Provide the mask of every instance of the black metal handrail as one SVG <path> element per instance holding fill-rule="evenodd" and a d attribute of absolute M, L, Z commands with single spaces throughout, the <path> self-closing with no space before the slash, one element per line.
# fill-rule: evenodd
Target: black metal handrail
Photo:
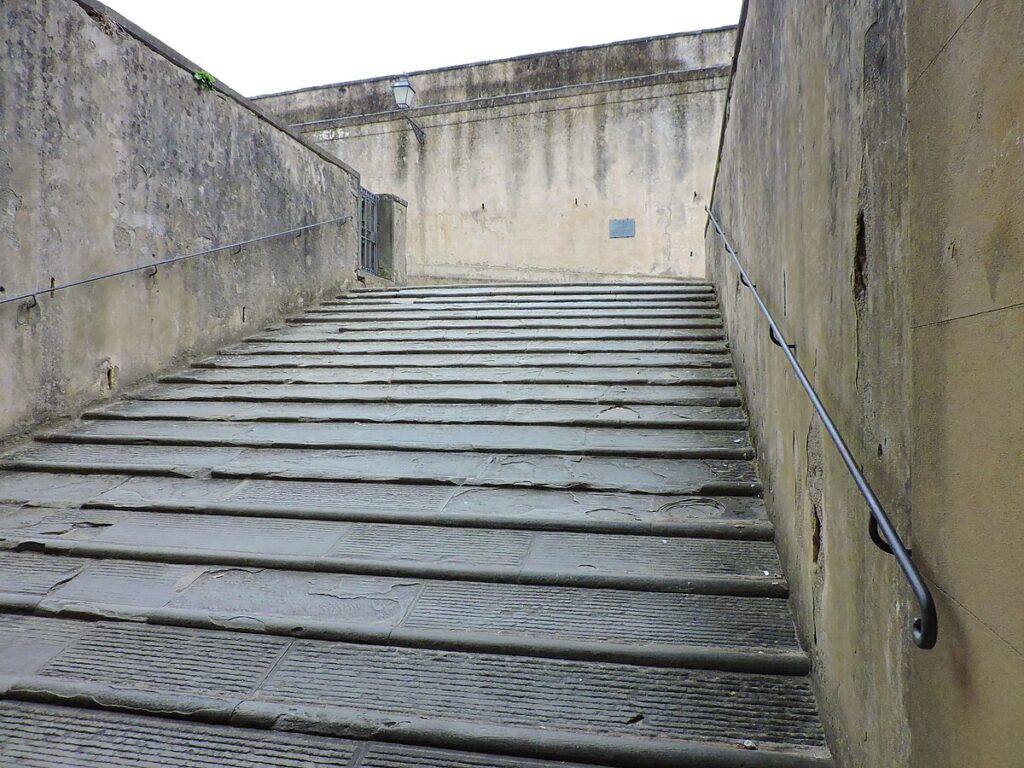
<path fill-rule="evenodd" d="M 193 258 L 298 233 L 329 224 L 348 221 L 351 217 L 346 215 L 266 235 L 220 246 L 195 253 L 179 256 L 98 275 L 58 285 L 52 284 L 48 287 L 6 298 L 0 299 L 0 305 L 25 300 L 32 300 L 28 307 L 35 306 L 37 296 L 79 286 L 93 283 L 110 278 L 152 269 L 151 275 L 155 275 L 158 267 L 183 261 Z"/>
<path fill-rule="evenodd" d="M 743 266 L 710 207 L 705 206 L 705 211 L 739 271 L 741 283 L 750 289 L 762 313 L 768 321 L 771 341 L 782 349 L 799 382 L 804 389 L 870 510 L 869 535 L 876 546 L 894 557 L 905 575 L 919 605 L 919 616 L 913 620 L 912 639 L 919 648 L 929 649 L 935 646 L 938 631 L 936 609 L 931 593 L 879 500 L 858 466 L 845 442 L 796 358 L 795 345 L 788 344 L 782 332 Z"/>

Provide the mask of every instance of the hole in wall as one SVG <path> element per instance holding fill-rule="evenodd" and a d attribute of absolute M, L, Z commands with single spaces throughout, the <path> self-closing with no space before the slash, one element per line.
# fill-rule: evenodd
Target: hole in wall
<path fill-rule="evenodd" d="M 867 264 L 865 222 L 863 210 L 859 210 L 857 215 L 853 279 L 853 292 L 858 314 L 862 311 L 867 291 Z"/>

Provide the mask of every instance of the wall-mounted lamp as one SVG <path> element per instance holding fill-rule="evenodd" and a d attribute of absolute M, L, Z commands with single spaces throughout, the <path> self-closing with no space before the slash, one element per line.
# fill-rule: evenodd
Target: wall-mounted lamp
<path fill-rule="evenodd" d="M 411 126 L 418 141 L 421 145 L 425 144 L 426 137 L 422 128 L 403 110 L 408 110 L 412 105 L 413 98 L 415 91 L 410 82 L 407 75 L 403 75 L 393 83 L 392 89 L 396 105 L 400 111 L 403 111 L 404 116 Z"/>

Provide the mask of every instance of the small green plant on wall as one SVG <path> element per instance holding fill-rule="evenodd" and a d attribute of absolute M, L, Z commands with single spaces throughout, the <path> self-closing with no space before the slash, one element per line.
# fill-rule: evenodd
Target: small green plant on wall
<path fill-rule="evenodd" d="M 193 78 L 198 84 L 200 89 L 212 91 L 216 82 L 213 76 L 208 72 L 204 70 L 198 70 L 193 74 Z"/>

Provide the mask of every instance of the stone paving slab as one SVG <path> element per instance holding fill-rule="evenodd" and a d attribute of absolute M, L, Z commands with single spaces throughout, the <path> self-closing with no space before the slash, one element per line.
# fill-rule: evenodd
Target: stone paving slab
<path fill-rule="evenodd" d="M 422 368 L 440 367 L 447 369 L 466 367 L 540 368 L 549 367 L 604 368 L 610 367 L 731 368 L 731 360 L 726 353 L 663 353 L 653 352 L 623 353 L 512 353 L 469 353 L 452 356 L 435 354 L 405 354 L 399 359 L 403 366 Z M 395 364 L 395 356 L 378 354 L 283 354 L 220 354 L 196 365 L 196 367 L 260 367 L 379 368 Z"/>
<path fill-rule="evenodd" d="M 474 452 L 360 451 L 224 447 L 163 446 L 42 443 L 16 452 L 0 462 L 0 469 L 38 470 L 64 472 L 155 474 L 189 477 L 229 477 L 274 479 L 436 483 L 446 485 L 521 486 L 634 493 L 759 495 L 762 489 L 750 460 L 674 459 L 526 454 L 490 454 Z"/>
<path fill-rule="evenodd" d="M 598 297 L 580 298 L 570 301 L 548 301 L 523 298 L 511 300 L 506 299 L 425 301 L 416 298 L 366 299 L 351 301 L 329 301 L 307 311 L 315 313 L 354 312 L 368 311 L 373 312 L 419 310 L 427 312 L 454 312 L 474 310 L 510 310 L 526 315 L 536 312 L 545 312 L 580 309 L 590 309 L 599 312 L 625 310 L 643 311 L 649 309 L 718 309 L 718 302 L 713 295 L 685 296 L 652 296 L 637 300 L 626 298 L 607 299 Z"/>
<path fill-rule="evenodd" d="M 343 305 L 378 305 L 429 304 L 456 305 L 470 303 L 510 303 L 514 305 L 555 304 L 562 306 L 573 306 L 579 303 L 619 303 L 642 304 L 648 302 L 684 302 L 717 301 L 714 292 L 704 292 L 664 290 L 660 291 L 589 293 L 542 293 L 511 295 L 433 295 L 429 296 L 407 295 L 402 292 L 388 293 L 349 293 L 324 302 L 324 306 Z"/>
<path fill-rule="evenodd" d="M 635 353 L 640 348 L 646 353 L 654 352 L 659 353 L 675 352 L 693 354 L 706 353 L 725 354 L 728 350 L 722 341 L 694 340 L 650 340 L 640 344 L 630 340 L 537 340 L 527 336 L 516 339 L 511 338 L 494 341 L 436 341 L 380 340 L 373 342 L 354 342 L 336 335 L 334 339 L 306 341 L 291 340 L 284 342 L 274 340 L 264 341 L 248 340 L 233 347 L 222 350 L 222 354 L 276 354 L 289 355 L 308 354 L 357 355 L 458 355 L 482 353 L 503 354 L 540 352 L 550 354 L 601 354 L 615 352 Z"/>
<path fill-rule="evenodd" d="M 650 429 L 630 427 L 600 427 L 454 424 L 334 423 L 223 422 L 199 420 L 86 420 L 63 430 L 40 434 L 36 439 L 49 442 L 138 445 L 233 446 L 278 448 L 321 448 L 382 449 L 420 451 L 561 454 L 592 456 L 616 455 L 679 458 L 710 458 L 739 459 L 752 457 L 752 450 L 746 433 L 734 430 Z"/>
<path fill-rule="evenodd" d="M 566 297 L 578 295 L 647 295 L 653 293 L 668 293 L 685 295 L 702 294 L 712 294 L 714 290 L 711 284 L 706 282 L 652 282 L 648 283 L 547 284 L 541 283 L 522 284 L 486 284 L 458 286 L 423 286 L 378 290 L 368 289 L 364 290 L 356 289 L 345 295 L 354 297 L 358 300 L 388 295 L 395 295 L 403 297 L 506 296 L 539 296 L 550 295 Z"/>
<path fill-rule="evenodd" d="M 313 311 L 290 318 L 289 322 L 299 321 L 303 318 L 309 318 L 316 322 L 376 323 L 381 321 L 430 320 L 443 324 L 451 320 L 489 319 L 493 320 L 532 319 L 559 320 L 583 318 L 598 322 L 631 319 L 662 320 L 676 320 L 692 318 L 721 319 L 720 311 L 713 305 L 699 305 L 692 307 L 664 307 L 629 309 L 555 309 L 535 310 L 525 315 L 516 309 L 463 309 L 432 312 L 426 309 L 392 309 L 376 311 L 354 309 L 317 312 Z"/>
<path fill-rule="evenodd" d="M 380 738 L 472 748 L 500 739 L 543 756 L 563 758 L 583 752 L 617 763 L 634 757 L 655 765 L 694 764 L 694 747 L 741 750 L 745 741 L 754 741 L 762 753 L 784 755 L 789 762 L 760 763 L 764 765 L 828 765 L 809 682 L 805 677 L 682 669 L 352 644 L 117 622 L 81 623 L 21 616 L 1 617 L 23 644 L 34 642 L 31 665 L 5 682 L 9 697 L 93 702 L 93 706 L 138 709 L 144 701 L 155 712 L 198 713 L 227 722 L 258 723 L 306 731 L 329 725 L 331 734 L 342 738 L 366 735 L 368 726 Z M 37 642 L 45 634 L 64 643 L 41 650 Z M 0 651 L 0 665 L 8 660 L 11 648 Z M 67 624 L 78 625 L 62 639 Z"/>
<path fill-rule="evenodd" d="M 295 325 L 272 326 L 264 332 L 250 337 L 249 341 L 274 341 L 280 343 L 307 341 L 342 340 L 354 342 L 400 342 L 449 341 L 453 342 L 472 341 L 502 341 L 521 338 L 527 333 L 532 340 L 583 341 L 600 341 L 604 340 L 640 342 L 661 341 L 723 340 L 725 336 L 722 327 L 672 328 L 595 328 L 577 327 L 555 328 L 461 328 L 405 329 L 401 328 L 369 329 L 362 327 L 350 329 L 339 326 Z"/>
<path fill-rule="evenodd" d="M 59 474 L 44 472 L 0 472 L 0 503 L 7 503 L 12 526 L 32 524 L 31 532 L 74 538 L 88 537 L 92 529 L 122 520 L 118 510 L 165 510 L 275 518 L 407 523 L 530 530 L 590 531 L 770 540 L 772 531 L 761 498 L 731 496 L 677 496 L 519 488 L 457 487 L 430 485 L 227 479 L 200 479 L 118 475 Z M 32 507 L 45 507 L 40 518 Z"/>
<path fill-rule="evenodd" d="M 70 526 L 62 531 L 59 524 L 90 517 L 76 510 L 56 512 L 36 508 L 0 516 L 0 537 L 7 548 L 24 548 L 26 542 L 50 542 L 47 551 L 81 555 L 192 563 L 214 562 L 243 566 L 353 573 L 401 574 L 426 578 L 473 579 L 505 583 L 579 585 L 651 591 L 697 592 L 714 594 L 786 596 L 786 587 L 772 542 L 760 541 L 579 533 L 462 527 L 264 518 L 253 520 L 237 516 L 175 514 L 137 511 L 114 513 L 102 524 L 82 530 Z M 22 573 L 3 570 L 12 560 L 0 558 L 0 572 L 11 579 L 0 582 L 0 591 L 23 591 L 19 584 L 47 583 L 66 576 L 59 562 Z"/>
<path fill-rule="evenodd" d="M 317 369 L 281 368 L 210 367 L 193 369 L 160 377 L 162 383 L 267 383 L 436 385 L 432 391 L 439 401 L 466 400 L 466 393 L 486 395 L 501 390 L 487 385 L 515 385 L 514 390 L 525 392 L 543 392 L 547 401 L 581 402 L 599 402 L 609 397 L 620 396 L 619 402 L 657 402 L 701 404 L 691 399 L 708 390 L 694 390 L 695 387 L 716 387 L 712 395 L 721 393 L 738 401 L 733 371 L 726 368 L 702 369 L 643 368 L 639 367 L 607 368 L 435 368 L 382 367 L 374 368 L 321 368 Z M 388 399 L 388 389 L 360 388 L 365 396 L 380 393 L 380 399 Z"/>
<path fill-rule="evenodd" d="M 30 768 L 234 768 L 558 768 L 588 768 L 583 766 L 455 751 L 350 740 L 275 731 L 268 731 L 100 711 L 90 711 L 69 707 L 8 701 L 0 703 L 0 764 Z"/>
<path fill-rule="evenodd" d="M 397 403 L 281 402 L 276 398 L 263 402 L 244 402 L 237 400 L 195 400 L 188 391 L 183 398 L 174 398 L 183 387 L 163 389 L 166 399 L 134 400 L 85 412 L 84 417 L 95 419 L 145 419 L 310 422 L 363 422 L 437 424 L 552 425 L 586 427 L 627 426 L 637 428 L 715 429 L 737 430 L 746 428 L 747 422 L 742 409 L 736 407 L 641 405 L 542 404 L 464 403 Z"/>
<path fill-rule="evenodd" d="M 342 321 L 326 319 L 313 315 L 286 318 L 286 326 L 311 328 L 319 330 L 339 330 L 345 332 L 373 332 L 386 333 L 397 330 L 499 330 L 506 331 L 524 329 L 555 331 L 559 332 L 568 329 L 579 329 L 587 331 L 599 331 L 603 329 L 614 329 L 632 332 L 657 330 L 676 331 L 698 329 L 712 329 L 721 331 L 723 327 L 721 316 L 677 318 L 660 318 L 644 319 L 640 318 L 584 317 L 561 318 L 553 317 L 511 317 L 494 319 L 478 318 L 448 318 L 444 320 L 428 319 L 382 319 L 371 325 L 354 320 Z"/>
<path fill-rule="evenodd" d="M 31 584 L 27 579 L 0 588 L 0 610 L 13 607 L 36 615 L 150 622 L 169 625 L 404 645 L 524 653 L 554 658 L 601 658 L 654 666 L 690 666 L 803 675 L 808 669 L 807 657 L 800 649 L 785 598 L 668 592 L 349 574 L 253 566 L 63 557 L 32 553 L 2 552 L 0 561 L 5 573 L 27 573 L 53 561 L 64 562 L 64 573 Z"/>

